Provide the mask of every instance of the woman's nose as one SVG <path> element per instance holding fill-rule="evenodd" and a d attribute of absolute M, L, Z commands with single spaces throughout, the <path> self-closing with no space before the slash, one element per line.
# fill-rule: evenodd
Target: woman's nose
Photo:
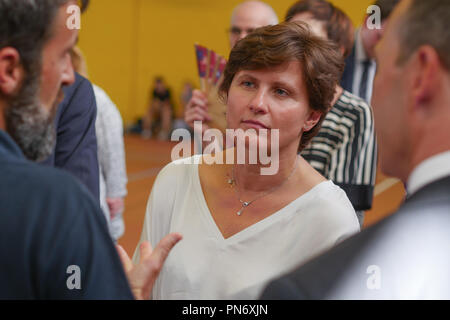
<path fill-rule="evenodd" d="M 266 113 L 268 110 L 268 96 L 267 91 L 263 88 L 259 88 L 259 89 L 255 91 L 253 96 L 249 102 L 249 109 L 256 113 Z"/>

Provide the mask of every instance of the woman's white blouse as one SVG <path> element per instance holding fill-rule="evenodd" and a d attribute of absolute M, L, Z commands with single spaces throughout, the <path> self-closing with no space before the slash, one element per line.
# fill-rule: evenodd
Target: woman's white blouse
<path fill-rule="evenodd" d="M 359 231 L 359 224 L 353 208 L 344 191 L 330 181 L 321 183 L 280 210 L 270 216 L 226 239 L 222 235 L 214 221 L 205 200 L 200 183 L 197 164 L 184 164 L 185 159 L 169 163 L 158 175 L 149 198 L 140 242 L 149 240 L 154 247 L 167 233 L 178 232 L 182 234 L 183 238 L 170 253 L 154 286 L 152 294 L 152 299 L 257 299 L 268 281 L 289 271 Z M 136 251 L 135 262 L 139 259 L 138 249 Z M 197 155 L 193 158 L 198 160 L 201 155 Z M 230 215 L 236 213 L 230 210 Z"/>

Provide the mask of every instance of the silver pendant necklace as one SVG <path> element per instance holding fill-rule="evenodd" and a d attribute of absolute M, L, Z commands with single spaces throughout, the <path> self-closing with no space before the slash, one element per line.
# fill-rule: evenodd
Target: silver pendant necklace
<path fill-rule="evenodd" d="M 234 166 L 233 164 L 232 171 L 232 177 L 228 179 L 227 183 L 231 185 L 231 187 L 236 186 L 234 189 L 241 204 L 240 210 L 235 213 L 239 216 L 241 216 L 244 210 L 249 206 L 255 201 L 273 192 L 285 184 L 291 177 L 295 171 L 298 166 L 298 158 L 296 158 L 296 160 L 292 170 L 288 177 L 278 185 L 270 189 L 266 192 L 250 201 L 245 201 L 241 200 L 240 193 L 238 189 L 238 185 L 234 174 Z"/>

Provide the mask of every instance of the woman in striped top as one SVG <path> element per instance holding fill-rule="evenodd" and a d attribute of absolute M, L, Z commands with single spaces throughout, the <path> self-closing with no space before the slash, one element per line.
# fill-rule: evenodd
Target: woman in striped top
<path fill-rule="evenodd" d="M 316 170 L 342 188 L 347 194 L 356 212 L 361 225 L 363 224 L 364 210 L 371 209 L 376 174 L 377 152 L 372 110 L 367 102 L 338 86 L 336 90 L 333 106 L 324 119 L 321 130 L 311 141 L 301 154 Z M 302 21 L 308 23 L 314 33 L 338 44 L 345 58 L 350 52 L 353 44 L 353 27 L 351 21 L 346 14 L 325 0 L 301 0 L 291 6 L 286 15 L 286 21 Z"/>

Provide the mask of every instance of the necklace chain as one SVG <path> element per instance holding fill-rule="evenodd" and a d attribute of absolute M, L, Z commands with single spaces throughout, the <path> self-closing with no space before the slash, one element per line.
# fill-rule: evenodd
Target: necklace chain
<path fill-rule="evenodd" d="M 234 166 L 233 164 L 232 171 L 232 175 L 231 179 L 228 180 L 228 184 L 232 185 L 231 186 L 235 185 L 236 187 L 234 189 L 241 204 L 241 209 L 236 213 L 239 217 L 243 212 L 245 208 L 249 206 L 255 201 L 263 197 L 264 197 L 273 192 L 285 184 L 292 176 L 298 166 L 298 158 L 296 158 L 295 163 L 291 172 L 287 178 L 278 185 L 275 186 L 270 189 L 269 190 L 250 201 L 245 201 L 241 200 L 240 193 L 238 189 L 237 181 L 236 181 L 234 173 Z"/>

